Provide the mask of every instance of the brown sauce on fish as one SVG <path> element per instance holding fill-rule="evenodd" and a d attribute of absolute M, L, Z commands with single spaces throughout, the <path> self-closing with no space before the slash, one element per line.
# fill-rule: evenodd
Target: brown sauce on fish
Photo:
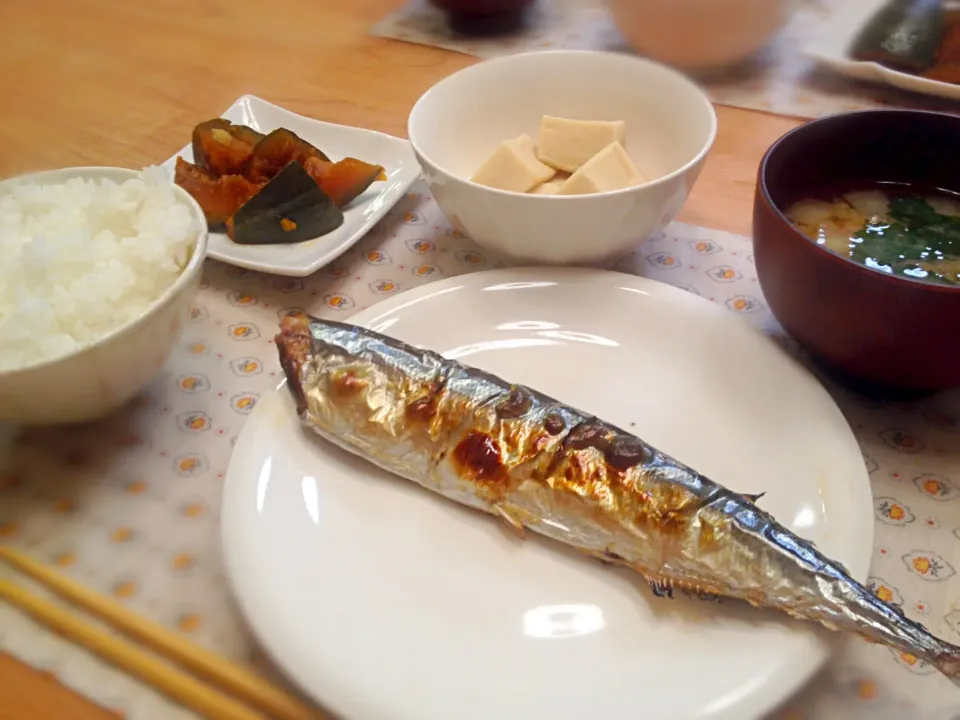
<path fill-rule="evenodd" d="M 497 441 L 483 432 L 471 431 L 465 438 L 458 443 L 453 453 L 453 457 L 462 473 L 474 479 L 484 482 L 500 482 L 506 478 L 506 469 L 502 461 L 501 450 Z"/>

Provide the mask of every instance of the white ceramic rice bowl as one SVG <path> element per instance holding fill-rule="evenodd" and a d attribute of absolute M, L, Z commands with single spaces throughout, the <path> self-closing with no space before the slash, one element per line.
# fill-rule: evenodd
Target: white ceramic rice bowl
<path fill-rule="evenodd" d="M 14 370 L 0 371 L 0 421 L 24 425 L 66 424 L 91 421 L 105 417 L 126 404 L 152 379 L 165 363 L 185 324 L 189 319 L 200 278 L 207 245 L 207 227 L 201 208 L 187 192 L 174 185 L 175 196 L 199 220 L 199 228 L 191 256 L 180 277 L 143 314 L 96 341 L 70 354 Z M 0 192 L 11 183 L 62 183 L 74 178 L 112 180 L 119 183 L 138 177 L 139 171 L 113 167 L 78 167 L 34 173 L 10 179 L 0 185 Z"/>

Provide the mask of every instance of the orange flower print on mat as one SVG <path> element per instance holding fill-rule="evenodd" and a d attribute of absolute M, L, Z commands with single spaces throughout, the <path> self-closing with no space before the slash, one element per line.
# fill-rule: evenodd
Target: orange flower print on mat
<path fill-rule="evenodd" d="M 116 582 L 111 589 L 112 594 L 117 598 L 122 599 L 128 599 L 133 597 L 137 594 L 138 588 L 136 582 L 131 579 L 123 579 Z"/>
<path fill-rule="evenodd" d="M 945 560 L 936 554 L 925 550 L 915 550 L 902 556 L 902 560 L 909 570 L 919 577 L 931 581 L 943 581 L 953 576 L 956 572 Z"/>
<path fill-rule="evenodd" d="M 121 526 L 113 530 L 110 534 L 110 539 L 113 544 L 124 544 L 132 541 L 135 536 L 134 530 L 126 526 Z"/>
<path fill-rule="evenodd" d="M 756 299 L 748 296 L 738 295 L 726 300 L 725 305 L 731 310 L 738 313 L 753 313 L 763 310 L 763 305 Z"/>
<path fill-rule="evenodd" d="M 903 429 L 899 428 L 889 428 L 880 432 L 879 436 L 887 445 L 896 450 L 903 453 L 917 453 L 922 452 L 925 446 L 921 440 Z"/>
<path fill-rule="evenodd" d="M 647 262 L 656 267 L 667 269 L 672 269 L 680 267 L 680 263 L 676 257 L 669 253 L 662 252 L 660 253 L 656 253 L 646 257 Z"/>
<path fill-rule="evenodd" d="M 858 699 L 865 701 L 871 701 L 876 699 L 878 695 L 878 687 L 876 683 L 871 680 L 865 679 L 858 679 L 854 685 L 854 690 Z"/>
<path fill-rule="evenodd" d="M 239 341 L 249 341 L 260 337 L 260 331 L 256 326 L 250 323 L 240 323 L 229 326 L 228 333 L 231 339 Z"/>
<path fill-rule="evenodd" d="M 192 554 L 186 553 L 179 553 L 171 558 L 170 566 L 173 571 L 180 573 L 187 571 L 194 567 L 196 563 L 196 559 Z"/>
<path fill-rule="evenodd" d="M 480 253 L 472 251 L 460 251 L 456 253 L 456 257 L 459 262 L 465 265 L 473 267 L 481 267 L 488 264 L 487 258 Z"/>
<path fill-rule="evenodd" d="M 697 253 L 701 255 L 710 255 L 721 251 L 722 247 L 712 241 L 706 240 L 695 240 L 689 242 L 690 247 Z"/>
<path fill-rule="evenodd" d="M 256 305 L 257 301 L 256 297 L 247 293 L 240 292 L 238 293 L 232 293 L 228 295 L 228 301 L 235 306 L 242 307 Z"/>
<path fill-rule="evenodd" d="M 458 228 L 454 227 L 446 231 L 447 236 L 454 239 L 463 239 L 465 236 L 465 232 Z"/>
<path fill-rule="evenodd" d="M 334 310 L 342 311 L 353 308 L 355 304 L 352 298 L 345 294 L 339 293 L 325 295 L 323 299 L 326 306 Z"/>
<path fill-rule="evenodd" d="M 910 653 L 903 652 L 890 648 L 891 653 L 898 664 L 915 674 L 924 675 L 935 672 L 935 668 L 930 664 L 922 660 Z"/>
<path fill-rule="evenodd" d="M 231 360 L 229 364 L 233 373 L 239 376 L 248 376 L 262 373 L 262 363 L 257 357 L 243 357 Z"/>
<path fill-rule="evenodd" d="M 210 468 L 205 455 L 194 453 L 179 456 L 173 461 L 174 469 L 177 474 L 183 477 L 193 477 L 204 473 Z"/>
<path fill-rule="evenodd" d="M 177 424 L 181 431 L 191 433 L 207 432 L 212 426 L 212 422 L 209 416 L 202 412 L 188 412 L 177 416 Z"/>
<path fill-rule="evenodd" d="M 421 214 L 412 211 L 404 213 L 402 219 L 405 224 L 419 225 L 424 224 L 425 220 Z"/>
<path fill-rule="evenodd" d="M 187 612 L 179 615 L 176 622 L 177 629 L 185 633 L 191 633 L 199 629 L 202 624 L 202 617 L 197 613 Z"/>
<path fill-rule="evenodd" d="M 293 316 L 301 314 L 307 314 L 303 308 L 299 307 L 287 307 L 281 309 L 277 311 L 278 320 L 282 322 L 286 317 Z"/>
<path fill-rule="evenodd" d="M 720 282 L 732 282 L 742 278 L 742 274 L 734 268 L 727 266 L 718 266 L 705 271 L 708 276 L 715 281 Z"/>
<path fill-rule="evenodd" d="M 180 513 L 183 517 L 190 518 L 198 518 L 205 514 L 206 508 L 205 504 L 199 500 L 191 500 L 180 506 Z"/>
<path fill-rule="evenodd" d="M 410 251 L 416 254 L 426 254 L 434 251 L 436 247 L 434 243 L 430 241 L 421 239 L 415 239 L 406 241 L 406 244 Z"/>
<path fill-rule="evenodd" d="M 57 554 L 54 558 L 54 563 L 60 567 L 72 567 L 76 562 L 76 555 L 72 552 L 64 552 Z"/>
<path fill-rule="evenodd" d="M 871 576 L 868 580 L 867 587 L 874 595 L 885 602 L 902 607 L 903 601 L 902 596 L 898 589 L 889 584 L 887 581 L 881 578 Z"/>
<path fill-rule="evenodd" d="M 282 277 L 274 279 L 273 284 L 274 289 L 286 293 L 290 293 L 302 291 L 304 288 L 304 284 L 302 280 L 297 278 L 291 278 Z"/>
<path fill-rule="evenodd" d="M 924 413 L 924 418 L 932 425 L 944 431 L 953 432 L 960 429 L 960 421 L 953 415 L 945 412 L 933 410 Z"/>
<path fill-rule="evenodd" d="M 205 375 L 186 375 L 178 378 L 177 383 L 178 390 L 185 393 L 192 394 L 201 393 L 210 389 L 210 381 Z"/>
<path fill-rule="evenodd" d="M 387 264 L 391 263 L 391 257 L 386 253 L 379 250 L 369 250 L 364 255 L 364 260 L 369 264 L 375 266 Z"/>
<path fill-rule="evenodd" d="M 390 280 L 378 280 L 369 284 L 371 291 L 377 294 L 387 294 L 395 292 L 399 290 L 398 284 Z"/>
<path fill-rule="evenodd" d="M 411 271 L 416 277 L 438 277 L 443 274 L 440 269 L 434 265 L 424 264 L 413 268 Z"/>
<path fill-rule="evenodd" d="M 142 494 L 147 489 L 147 485 L 146 481 L 142 480 L 133 480 L 126 485 L 126 489 L 128 493 L 136 495 Z"/>
<path fill-rule="evenodd" d="M 323 295 L 323 301 L 326 306 L 332 310 L 348 310 L 356 304 L 351 296 L 341 293 L 334 293 L 331 295 Z"/>
<path fill-rule="evenodd" d="M 259 395 L 252 393 L 244 393 L 233 396 L 231 399 L 231 407 L 237 412 L 245 415 L 250 413 L 254 408 L 259 398 Z"/>
<path fill-rule="evenodd" d="M 187 350 L 190 354 L 195 355 L 205 355 L 209 354 L 209 348 L 204 344 L 200 342 L 194 342 L 187 345 Z"/>
<path fill-rule="evenodd" d="M 887 524 L 897 526 L 902 526 L 913 522 L 915 517 L 908 507 L 903 504 L 896 499 L 891 497 L 879 497 L 874 499 L 875 513 L 878 519 Z"/>
<path fill-rule="evenodd" d="M 915 477 L 913 481 L 918 490 L 926 496 L 932 499 L 943 502 L 955 499 L 960 491 L 952 480 L 943 476 L 929 473 Z"/>

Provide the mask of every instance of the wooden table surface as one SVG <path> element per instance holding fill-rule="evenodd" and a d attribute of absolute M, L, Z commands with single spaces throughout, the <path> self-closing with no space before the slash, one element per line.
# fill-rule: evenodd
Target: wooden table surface
<path fill-rule="evenodd" d="M 366 28 L 398 6 L 403 0 L 353 0 L 350 4 L 317 0 L 276 0 L 271 4 L 242 0 L 156 0 L 124 3 L 113 0 L 32 0 L 0 3 L 0 92 L 4 100 L 0 121 L 0 178 L 34 170 L 81 165 L 141 166 L 166 159 L 183 145 L 196 121 L 218 115 L 243 93 L 255 94 L 297 112 L 331 122 L 360 126 L 406 137 L 407 113 L 421 93 L 441 78 L 476 61 L 470 57 L 426 47 L 369 37 Z M 753 188 L 758 161 L 772 141 L 797 124 L 798 120 L 719 106 L 719 136 L 701 177 L 678 219 L 744 234 L 750 233 Z M 0 653 L 0 720 L 91 720 L 116 717 L 69 692 L 46 676 Z"/>

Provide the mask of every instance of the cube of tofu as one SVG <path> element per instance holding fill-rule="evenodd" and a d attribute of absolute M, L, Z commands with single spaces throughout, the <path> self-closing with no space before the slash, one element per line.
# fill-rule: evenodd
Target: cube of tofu
<path fill-rule="evenodd" d="M 531 191 L 532 194 L 545 195 L 557 195 L 562 184 L 555 181 L 549 181 L 538 186 Z"/>
<path fill-rule="evenodd" d="M 560 188 L 563 184 L 570 176 L 570 174 L 565 172 L 558 172 L 552 179 L 534 188 L 531 192 L 532 194 L 553 195 L 558 194 Z"/>
<path fill-rule="evenodd" d="M 503 142 L 483 164 L 470 179 L 476 183 L 497 189 L 525 193 L 555 176 L 555 170 L 537 159 L 535 141 L 525 134 L 517 138 Z"/>
<path fill-rule="evenodd" d="M 559 170 L 573 173 L 599 152 L 615 141 L 626 147 L 626 125 L 624 121 L 590 121 L 567 119 L 545 115 L 541 119 L 539 134 L 538 157 L 540 161 Z"/>
<path fill-rule="evenodd" d="M 558 194 L 563 195 L 581 195 L 614 191 L 643 183 L 644 179 L 620 143 L 612 142 L 589 160 L 562 185 Z"/>

